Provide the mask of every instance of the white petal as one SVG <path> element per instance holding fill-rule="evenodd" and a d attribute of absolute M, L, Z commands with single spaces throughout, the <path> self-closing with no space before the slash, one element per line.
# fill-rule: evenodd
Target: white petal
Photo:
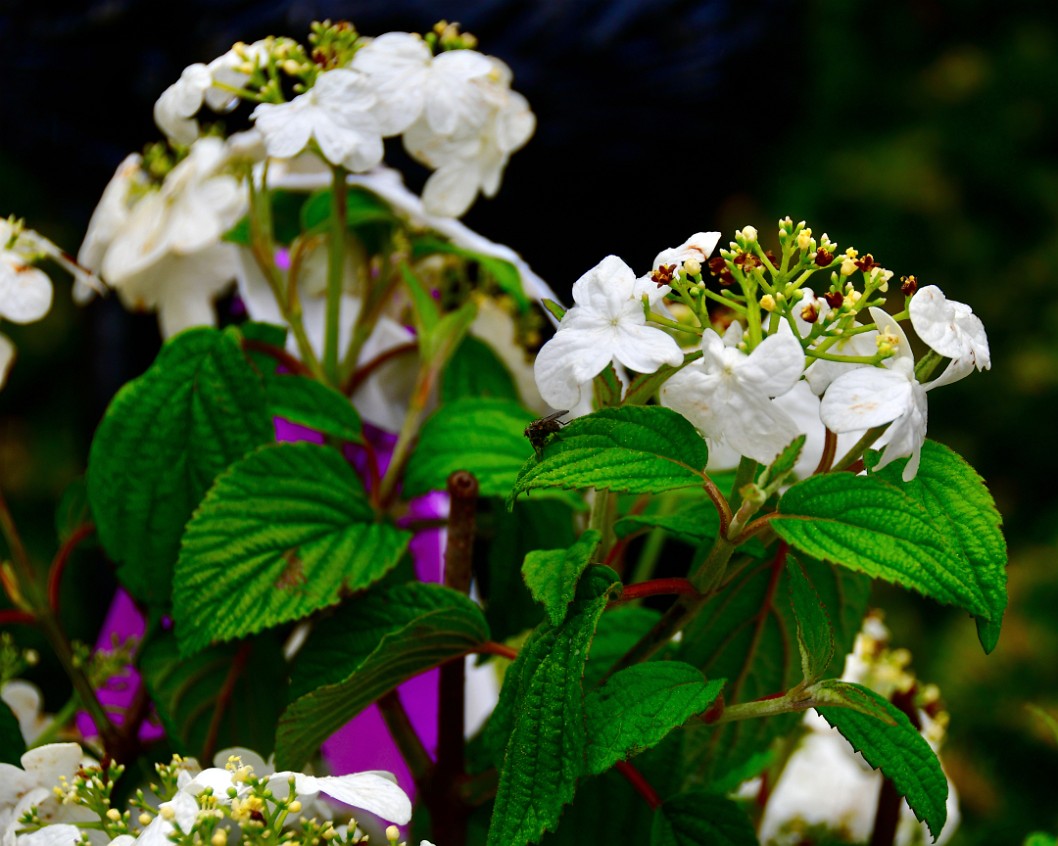
<path fill-rule="evenodd" d="M 820 415 L 825 425 L 836 433 L 867 429 L 894 421 L 909 411 L 913 402 L 913 381 L 901 372 L 879 367 L 863 367 L 846 373 L 836 379 L 829 387 L 822 400 Z"/>
<path fill-rule="evenodd" d="M 17 841 L 18 846 L 71 846 L 81 839 L 82 833 L 75 825 L 63 823 L 45 826 L 37 831 L 18 836 Z"/>
<path fill-rule="evenodd" d="M 0 317 L 16 323 L 29 323 L 40 319 L 49 311 L 52 301 L 52 285 L 50 279 L 44 271 L 25 263 L 21 257 L 11 251 L 2 251 L 0 255 Z"/>
<path fill-rule="evenodd" d="M 608 345 L 602 344 L 590 333 L 575 329 L 560 329 L 538 353 L 534 366 L 534 372 L 538 388 L 544 400 L 554 408 L 570 408 L 580 401 L 582 388 L 612 360 L 612 353 Z"/>
<path fill-rule="evenodd" d="M 884 363 L 886 367 L 895 367 L 899 365 L 909 372 L 914 369 L 914 356 L 911 346 L 903 329 L 897 321 L 886 311 L 878 307 L 870 307 L 869 312 L 877 327 L 879 333 L 895 336 L 897 342 L 894 355 Z"/>
<path fill-rule="evenodd" d="M 265 140 L 266 147 L 270 155 L 279 158 L 291 158 L 304 150 L 312 135 L 311 115 L 306 118 L 299 115 L 299 112 L 306 108 L 307 104 L 298 102 L 300 98 L 285 104 L 261 104 L 257 106 L 251 116 Z M 307 93 L 299 97 L 308 97 Z"/>
<path fill-rule="evenodd" d="M 954 359 L 968 358 L 979 370 L 990 368 L 990 354 L 986 334 L 982 323 L 965 304 L 947 299 L 938 286 L 926 286 L 918 291 L 911 299 L 910 308 L 911 321 L 916 333 L 932 349 L 944 356 Z"/>
<path fill-rule="evenodd" d="M 924 388 L 915 381 L 912 385 L 911 403 L 906 413 L 896 420 L 878 443 L 885 445 L 883 455 L 877 466 L 878 470 L 897 458 L 911 457 L 901 474 L 904 481 L 910 481 L 917 473 L 927 428 L 927 417 L 928 405 Z"/>
<path fill-rule="evenodd" d="M 654 373 L 664 364 L 678 367 L 683 361 L 684 355 L 676 341 L 662 330 L 647 326 L 622 324 L 618 328 L 613 349 L 613 357 L 630 369 L 640 373 Z"/>
<path fill-rule="evenodd" d="M 423 191 L 423 203 L 425 210 L 431 214 L 453 217 L 459 217 L 469 208 L 478 192 L 480 184 L 480 174 L 476 162 L 471 160 L 448 164 L 435 171 L 428 179 Z"/>
<path fill-rule="evenodd" d="M 787 392 L 800 380 L 805 364 L 805 355 L 799 341 L 795 338 L 789 325 L 784 322 L 777 333 L 767 337 L 735 367 L 740 382 L 763 395 L 774 397 Z"/>
<path fill-rule="evenodd" d="M 21 758 L 22 768 L 35 777 L 39 785 L 49 789 L 58 785 L 61 777 L 71 778 L 79 767 L 83 754 L 80 746 L 76 743 L 53 743 L 27 751 Z"/>
<path fill-rule="evenodd" d="M 664 265 L 681 265 L 689 259 L 693 258 L 704 264 L 715 248 L 720 236 L 720 232 L 699 232 L 694 234 L 679 246 L 664 250 L 655 257 L 652 267 L 656 269 Z"/>
<path fill-rule="evenodd" d="M 7 376 L 14 362 L 15 354 L 15 347 L 8 337 L 0 333 L 0 389 L 6 382 Z"/>
<path fill-rule="evenodd" d="M 324 777 L 315 779 L 317 790 L 345 804 L 374 813 L 386 820 L 399 824 L 407 823 L 411 818 L 411 802 L 403 790 L 390 778 L 375 772 L 364 772 L 347 775 Z"/>

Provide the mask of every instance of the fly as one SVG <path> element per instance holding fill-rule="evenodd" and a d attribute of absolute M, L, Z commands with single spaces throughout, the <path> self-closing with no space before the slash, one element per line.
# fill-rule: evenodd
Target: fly
<path fill-rule="evenodd" d="M 538 459 L 541 457 L 542 449 L 551 435 L 559 431 L 563 423 L 558 419 L 568 413 L 568 410 L 561 410 L 532 422 L 524 429 L 524 435 L 534 447 Z"/>

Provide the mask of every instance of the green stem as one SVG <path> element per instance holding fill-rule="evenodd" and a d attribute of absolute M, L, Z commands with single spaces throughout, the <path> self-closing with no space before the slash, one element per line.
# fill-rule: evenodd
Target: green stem
<path fill-rule="evenodd" d="M 802 689 L 797 687 L 782 696 L 726 706 L 722 712 L 714 719 L 709 720 L 711 725 L 772 716 L 806 710 L 816 706 L 815 700 Z"/>
<path fill-rule="evenodd" d="M 649 312 L 646 317 L 652 322 L 672 329 L 681 332 L 698 336 L 702 336 L 704 330 L 686 325 L 653 312 Z"/>
<path fill-rule="evenodd" d="M 601 539 L 598 554 L 600 558 L 605 558 L 614 541 L 613 529 L 614 515 L 616 500 L 616 495 L 606 490 L 594 489 L 588 527 L 599 532 Z"/>
<path fill-rule="evenodd" d="M 331 203 L 330 237 L 328 242 L 327 297 L 324 356 L 323 367 L 328 382 L 332 387 L 340 388 L 339 360 L 338 355 L 340 324 L 341 299 L 343 284 L 347 219 L 347 195 L 346 170 L 339 165 L 333 168 Z"/>
<path fill-rule="evenodd" d="M 857 441 L 841 459 L 834 464 L 831 472 L 837 472 L 842 471 L 848 468 L 855 462 L 861 458 L 863 453 L 869 448 L 886 429 L 891 424 L 886 424 L 871 428 Z"/>

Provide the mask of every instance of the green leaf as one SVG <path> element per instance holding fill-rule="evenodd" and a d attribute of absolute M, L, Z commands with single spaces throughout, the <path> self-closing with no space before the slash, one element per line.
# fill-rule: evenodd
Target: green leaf
<path fill-rule="evenodd" d="M 813 684 L 807 689 L 813 700 L 823 705 L 830 705 L 852 709 L 875 720 L 880 720 L 890 725 L 895 725 L 896 721 L 890 716 L 883 697 L 881 701 L 863 686 L 838 679 L 826 679 Z"/>
<path fill-rule="evenodd" d="M 351 186 L 347 189 L 346 204 L 347 228 L 357 230 L 369 224 L 393 224 L 396 220 L 393 211 L 387 203 L 371 192 L 361 188 Z M 300 225 L 302 230 L 306 232 L 328 227 L 331 215 L 332 193 L 330 189 L 324 189 L 313 194 L 301 207 Z"/>
<path fill-rule="evenodd" d="M 899 488 L 875 476 L 862 477 L 843 472 L 812 477 L 791 487 L 779 502 L 778 515 L 769 524 L 781 538 L 803 552 L 915 590 L 942 603 L 952 604 L 986 617 L 994 613 L 970 563 L 960 549 L 939 531 L 919 502 Z"/>
<path fill-rule="evenodd" d="M 760 488 L 765 489 L 769 488 L 776 489 L 793 470 L 803 450 L 806 440 L 806 436 L 801 434 L 785 447 L 760 476 L 757 483 Z"/>
<path fill-rule="evenodd" d="M 432 330 L 420 338 L 420 353 L 423 359 L 432 363 L 438 372 L 441 372 L 455 351 L 464 339 L 477 315 L 477 305 L 469 299 L 457 309 L 443 315 Z"/>
<path fill-rule="evenodd" d="M 664 802 L 655 815 L 650 842 L 651 846 L 757 846 L 758 841 L 752 825 L 746 813 L 733 801 L 723 796 L 702 791 L 694 791 L 681 794 Z"/>
<path fill-rule="evenodd" d="M 556 322 L 560 322 L 567 310 L 560 304 L 547 298 L 543 298 L 541 302 L 543 306 Z"/>
<path fill-rule="evenodd" d="M 521 275 L 517 268 L 510 262 L 495 256 L 490 256 L 429 236 L 425 236 L 412 239 L 412 254 L 415 259 L 439 253 L 459 256 L 476 264 L 481 272 L 500 290 L 513 298 L 520 311 L 525 312 L 531 304 L 522 285 Z"/>
<path fill-rule="evenodd" d="M 490 636 L 481 609 L 462 594 L 439 585 L 412 583 L 369 592 L 353 599 L 334 616 L 321 621 L 299 653 L 291 682 L 290 703 L 280 719 L 276 737 L 277 768 L 298 769 L 311 757 L 326 738 L 386 692 L 414 676 L 471 651 Z"/>
<path fill-rule="evenodd" d="M 1053 836 L 1042 832 L 1034 832 L 1027 836 L 1026 840 L 1024 841 L 1023 846 L 1058 846 L 1058 837 Z"/>
<path fill-rule="evenodd" d="M 339 392 L 313 379 L 293 374 L 277 374 L 265 379 L 265 386 L 270 412 L 274 415 L 334 437 L 342 441 L 356 443 L 362 442 L 362 430 L 360 418 L 349 399 Z"/>
<path fill-rule="evenodd" d="M 65 543 L 75 532 L 91 522 L 92 518 L 86 478 L 81 476 L 71 482 L 63 493 L 56 510 L 56 534 L 60 544 Z"/>
<path fill-rule="evenodd" d="M 797 560 L 791 557 L 787 563 L 787 581 L 791 606 L 796 625 L 798 644 L 804 681 L 810 683 L 821 677 L 830 665 L 835 653 L 835 643 L 833 631 L 827 612 L 817 593 Z"/>
<path fill-rule="evenodd" d="M 290 244 L 301 232 L 300 218 L 302 206 L 306 203 L 306 194 L 302 192 L 275 190 L 270 192 L 271 216 L 273 227 L 273 235 L 276 242 L 282 244 Z M 247 246 L 251 244 L 251 230 L 248 216 L 243 218 L 230 230 L 224 236 L 224 240 Z"/>
<path fill-rule="evenodd" d="M 630 493 L 655 493 L 702 484 L 704 469 L 708 457 L 704 440 L 684 417 L 669 409 L 658 406 L 626 406 L 604 409 L 574 420 L 550 438 L 542 450 L 542 458 L 531 458 L 521 470 L 511 496 L 540 487 L 559 487 L 569 489 L 592 487 Z"/>
<path fill-rule="evenodd" d="M 997 645 L 1003 614 L 1007 604 L 1006 581 L 1007 549 L 1001 527 L 1002 519 L 983 480 L 967 462 L 946 446 L 927 440 L 923 446 L 919 470 L 912 482 L 902 483 L 901 475 L 905 461 L 895 462 L 875 473 L 876 477 L 901 486 L 904 493 L 920 505 L 923 513 L 938 531 L 959 549 L 970 565 L 969 573 L 984 598 L 986 613 L 976 615 L 979 640 L 987 654 Z"/>
<path fill-rule="evenodd" d="M 6 702 L 0 700 L 0 762 L 19 766 L 21 757 L 26 751 L 26 746 L 22 736 L 18 719 Z"/>
<path fill-rule="evenodd" d="M 185 524 L 218 474 L 249 451 L 274 439 L 274 427 L 260 379 L 241 353 L 235 333 L 193 328 L 168 341 L 147 373 L 126 385 L 111 402 L 92 443 L 87 476 L 89 497 L 99 537 L 110 558 L 118 563 L 120 580 L 138 600 L 154 605 L 168 604 L 173 570 Z"/>
<path fill-rule="evenodd" d="M 592 388 L 593 408 L 607 408 L 621 406 L 623 386 L 611 361 L 592 381 Z"/>
<path fill-rule="evenodd" d="M 246 746 L 267 757 L 272 752 L 275 728 L 283 702 L 277 693 L 285 684 L 285 663 L 278 638 L 266 635 L 238 644 L 227 644 L 208 649 L 188 658 L 181 655 L 173 632 L 161 632 L 144 644 L 139 663 L 144 682 L 174 750 L 184 755 L 199 756 L 232 746 Z"/>
<path fill-rule="evenodd" d="M 429 335 L 436 327 L 440 319 L 441 312 L 440 307 L 429 290 L 405 262 L 400 264 L 400 271 L 413 306 L 413 316 L 417 333 L 421 339 Z"/>
<path fill-rule="evenodd" d="M 367 588 L 396 565 L 410 538 L 408 533 L 377 521 L 358 477 L 337 451 L 309 443 L 265 445 L 233 466 L 218 479 L 187 528 L 176 571 L 174 590 L 174 617 L 182 651 L 188 655 L 216 640 L 228 640 L 303 617 L 340 600 L 342 593 Z"/>
<path fill-rule="evenodd" d="M 802 672 L 795 620 L 789 599 L 787 556 L 767 560 L 735 559 L 731 566 L 741 566 L 723 592 L 709 602 L 686 630 L 675 657 L 700 669 L 708 678 L 727 678 L 724 696 L 728 704 L 748 701 L 787 691 L 802 679 Z M 687 747 L 690 762 L 705 783 L 720 779 L 766 749 L 774 738 L 792 729 L 801 717 L 797 713 L 763 720 L 738 721 L 717 726 L 689 725 Z M 851 648 L 867 605 L 870 581 L 865 575 L 800 556 L 796 556 L 825 609 L 833 627 L 837 654 L 844 654 Z"/>
<path fill-rule="evenodd" d="M 584 708 L 581 679 L 595 627 L 617 582 L 616 575 L 607 568 L 596 567 L 586 572 L 579 586 L 577 597 L 563 623 L 556 627 L 545 623 L 534 632 L 508 670 L 497 711 L 497 732 L 504 733 L 503 723 L 509 720 L 512 725 L 499 781 L 488 838 L 488 846 L 525 846 L 556 827 L 562 807 L 572 800 L 585 755 Z"/>
<path fill-rule="evenodd" d="M 441 388 L 441 403 L 448 404 L 462 398 L 490 398 L 518 402 L 520 398 L 511 373 L 489 344 L 472 335 L 467 335 L 457 348 L 444 371 Z"/>
<path fill-rule="evenodd" d="M 503 496 L 509 492 L 519 470 L 533 451 L 523 432 L 534 415 L 510 400 L 465 398 L 442 406 L 428 418 L 422 428 L 418 443 L 409 461 L 404 478 L 403 494 L 410 499 L 432 490 L 444 490 L 448 476 L 456 470 L 468 470 L 478 479 L 480 496 Z"/>
<path fill-rule="evenodd" d="M 699 670 L 687 664 L 674 661 L 657 661 L 630 666 L 615 674 L 599 689 L 589 693 L 585 701 L 586 725 L 588 738 L 587 759 L 587 772 L 593 774 L 604 772 L 615 764 L 657 744 L 673 729 L 681 725 L 691 717 L 706 711 L 719 695 L 724 684 L 723 680 L 706 681 Z"/>
<path fill-rule="evenodd" d="M 534 599 L 543 604 L 550 622 L 556 626 L 561 623 L 574 596 L 580 576 L 589 565 L 602 536 L 595 530 L 587 530 L 571 547 L 564 549 L 534 550 L 527 554 L 522 566 L 523 577 Z"/>
<path fill-rule="evenodd" d="M 835 707 L 817 708 L 818 713 L 844 736 L 871 766 L 882 771 L 918 818 L 926 823 L 935 840 L 940 833 L 947 818 L 946 802 L 948 786 L 939 761 L 927 742 L 902 711 L 879 694 L 867 688 L 861 688 L 865 696 L 874 699 L 880 707 L 884 707 L 895 724 L 889 725 L 851 708 Z"/>
<path fill-rule="evenodd" d="M 682 504 L 676 511 L 649 512 L 628 515 L 617 520 L 614 525 L 614 533 L 620 539 L 645 529 L 661 528 L 679 540 L 695 545 L 716 537 L 719 532 L 719 517 L 713 504 L 703 493 L 693 501 Z"/>
<path fill-rule="evenodd" d="M 244 353 L 262 375 L 267 376 L 274 375 L 278 366 L 277 358 L 263 351 L 247 348 L 246 341 L 262 343 L 281 351 L 285 348 L 287 332 L 286 328 L 272 324 L 249 321 L 239 325 L 238 330 L 243 338 Z"/>

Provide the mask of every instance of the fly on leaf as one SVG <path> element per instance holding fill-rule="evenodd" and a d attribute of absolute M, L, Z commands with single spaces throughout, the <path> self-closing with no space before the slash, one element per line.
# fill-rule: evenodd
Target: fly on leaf
<path fill-rule="evenodd" d="M 529 424 L 524 431 L 524 435 L 534 447 L 538 459 L 541 457 L 542 449 L 550 436 L 558 431 L 563 423 L 558 419 L 569 412 L 567 410 L 561 410 L 534 421 Z"/>

